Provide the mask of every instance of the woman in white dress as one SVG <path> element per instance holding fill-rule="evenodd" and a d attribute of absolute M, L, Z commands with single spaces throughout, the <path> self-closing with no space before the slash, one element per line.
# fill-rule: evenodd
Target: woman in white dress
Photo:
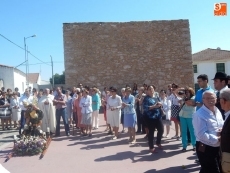
<path fill-rule="evenodd" d="M 115 132 L 114 136 L 115 135 L 112 139 L 117 139 L 118 137 L 118 133 L 120 121 L 121 113 L 121 106 L 122 104 L 121 97 L 117 95 L 117 89 L 113 87 L 111 87 L 110 90 L 111 96 L 108 98 L 107 103 L 107 107 L 106 105 L 107 111 L 107 120 L 111 127 L 113 127 L 113 131 Z"/>
<path fill-rule="evenodd" d="M 14 120 L 14 128 L 16 128 L 18 123 L 21 118 L 21 110 L 19 106 L 19 100 L 18 96 L 16 92 L 13 92 L 13 96 L 11 101 L 10 102 L 10 106 L 12 110 L 12 116 L 11 118 L 13 122 Z"/>

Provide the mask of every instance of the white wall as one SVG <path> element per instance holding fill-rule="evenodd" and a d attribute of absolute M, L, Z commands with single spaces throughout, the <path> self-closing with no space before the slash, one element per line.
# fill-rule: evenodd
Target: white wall
<path fill-rule="evenodd" d="M 38 77 L 37 84 L 40 85 L 41 83 L 41 78 L 40 73 Z"/>
<path fill-rule="evenodd" d="M 229 75 L 230 75 L 230 59 L 229 61 L 225 61 L 211 62 L 205 61 L 207 62 L 193 62 L 193 65 L 197 65 L 197 72 L 199 73 L 194 73 L 194 83 L 197 83 L 197 78 L 200 74 L 204 74 L 208 75 L 209 81 L 209 85 L 214 89 L 213 79 L 216 73 L 216 63 L 225 63 L 225 73 Z"/>
<path fill-rule="evenodd" d="M 226 62 L 225 67 L 225 71 L 227 75 L 230 75 L 230 60 Z"/>
<path fill-rule="evenodd" d="M 5 92 L 8 88 L 12 89 L 13 92 L 14 89 L 14 81 L 13 68 L 10 67 L 0 66 L 0 79 L 4 80 L 3 81 L 3 84 L 5 88 Z"/>
<path fill-rule="evenodd" d="M 26 79 L 25 75 L 21 74 L 23 73 L 18 71 L 19 70 L 14 70 L 14 88 L 16 87 L 18 88 L 20 93 L 23 93 L 26 88 Z"/>

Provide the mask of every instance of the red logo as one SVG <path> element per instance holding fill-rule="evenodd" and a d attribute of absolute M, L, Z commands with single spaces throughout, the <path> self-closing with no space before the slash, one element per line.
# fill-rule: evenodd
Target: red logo
<path fill-rule="evenodd" d="M 214 6 L 214 16 L 227 16 L 227 3 L 215 3 Z"/>

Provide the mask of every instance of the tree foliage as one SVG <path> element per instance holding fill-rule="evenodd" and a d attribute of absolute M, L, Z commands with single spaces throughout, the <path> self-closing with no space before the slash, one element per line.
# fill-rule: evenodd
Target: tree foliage
<path fill-rule="evenodd" d="M 54 84 L 65 84 L 65 72 L 62 72 L 64 73 L 60 75 L 56 73 L 57 74 L 53 75 L 54 80 Z M 52 85 L 52 78 L 50 78 L 50 82 Z"/>

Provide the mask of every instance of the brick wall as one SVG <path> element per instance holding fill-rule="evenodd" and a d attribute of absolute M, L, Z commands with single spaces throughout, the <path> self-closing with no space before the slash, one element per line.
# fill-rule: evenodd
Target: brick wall
<path fill-rule="evenodd" d="M 168 21 L 131 22 L 117 23 L 67 23 L 63 24 L 64 49 L 65 67 L 65 78 L 66 86 L 76 86 L 79 82 L 91 86 L 95 85 L 102 89 L 105 86 L 116 86 L 120 88 L 128 84 L 132 86 L 134 82 L 141 84 L 145 83 L 149 84 L 154 83 L 158 89 L 166 88 L 169 83 L 175 82 L 183 85 L 194 86 L 193 76 L 189 20 L 170 20 Z"/>

